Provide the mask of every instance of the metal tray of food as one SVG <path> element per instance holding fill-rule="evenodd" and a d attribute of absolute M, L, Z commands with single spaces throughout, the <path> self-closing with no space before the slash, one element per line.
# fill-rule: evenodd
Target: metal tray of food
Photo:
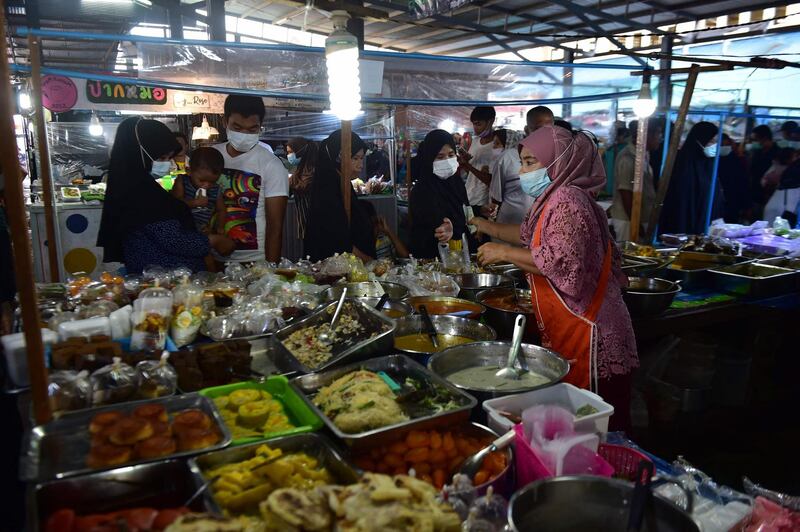
<path fill-rule="evenodd" d="M 69 509 L 81 516 L 107 513 L 120 510 L 144 507 L 162 509 L 183 507 L 199 487 L 198 480 L 185 460 L 171 459 L 160 462 L 138 465 L 70 478 L 49 481 L 29 487 L 28 524 L 28 530 L 43 530 L 49 516 L 61 509 Z M 214 509 L 210 496 L 204 494 L 195 499 L 189 506 L 191 511 L 204 512 Z"/>
<path fill-rule="evenodd" d="M 327 437 L 317 434 L 298 434 L 213 452 L 207 453 L 189 460 L 189 467 L 198 484 L 202 484 L 206 482 L 204 471 L 220 466 L 244 461 L 253 457 L 257 448 L 265 444 L 273 449 L 280 449 L 285 453 L 302 452 L 316 459 L 320 465 L 327 469 L 337 483 L 345 485 L 357 482 L 359 476 L 355 469 L 343 458 L 335 446 Z M 222 510 L 214 499 L 212 487 L 209 499 L 209 504 L 212 511 L 221 514 Z"/>
<path fill-rule="evenodd" d="M 323 371 L 329 368 L 389 353 L 393 346 L 395 323 L 391 318 L 358 300 L 348 298 L 342 312 L 356 312 L 359 323 L 366 329 L 342 344 L 338 343 L 334 344 L 331 358 L 315 367 L 309 367 L 296 358 L 284 343 L 292 333 L 304 328 L 317 326 L 330 322 L 337 302 L 331 302 L 320 307 L 314 314 L 280 330 L 273 337 L 273 361 L 278 369 L 283 372 L 292 372 L 307 373 Z"/>
<path fill-rule="evenodd" d="M 714 278 L 715 286 L 721 290 L 743 296 L 757 298 L 767 298 L 792 293 L 798 291 L 798 277 L 800 277 L 800 271 L 783 268 L 765 264 L 753 263 L 745 263 L 709 271 Z"/>
<path fill-rule="evenodd" d="M 350 446 L 355 447 L 372 446 L 393 440 L 412 429 L 430 429 L 467 420 L 471 411 L 477 404 L 477 400 L 469 394 L 461 390 L 405 355 L 390 355 L 320 373 L 309 374 L 293 379 L 291 383 L 308 404 L 336 436 Z M 377 372 L 384 372 L 396 382 L 402 384 L 408 377 L 420 381 L 424 384 L 440 387 L 450 393 L 459 406 L 453 409 L 410 419 L 403 422 L 359 433 L 345 433 L 313 403 L 313 397 L 321 388 L 330 384 L 339 378 L 349 373 L 361 369 Z"/>
<path fill-rule="evenodd" d="M 769 258 L 763 258 L 755 261 L 760 264 L 764 264 L 781 268 L 789 269 L 794 270 L 800 270 L 800 258 L 776 257 Z"/>
<path fill-rule="evenodd" d="M 629 275 L 634 274 L 641 270 L 653 269 L 657 267 L 659 263 L 657 259 L 627 255 L 623 255 L 621 269 Z"/>
<path fill-rule="evenodd" d="M 745 257 L 734 256 L 730 255 L 687 251 L 681 251 L 673 263 L 663 270 L 659 272 L 659 276 L 672 281 L 680 281 L 683 290 L 713 286 L 713 279 L 710 270 L 716 268 L 749 262 L 753 260 Z"/>
<path fill-rule="evenodd" d="M 62 478 L 106 470 L 114 467 L 133 466 L 138 464 L 188 456 L 223 448 L 231 442 L 231 435 L 212 401 L 195 393 L 166 397 L 158 399 L 119 404 L 67 414 L 56 420 L 35 427 L 23 437 L 19 468 L 21 480 L 26 481 Z M 88 428 L 95 415 L 103 412 L 118 411 L 124 414 L 130 414 L 138 406 L 150 403 L 163 405 L 170 416 L 181 411 L 189 409 L 200 409 L 212 419 L 213 426 L 221 433 L 221 439 L 215 444 L 198 450 L 179 451 L 163 457 L 150 459 L 134 459 L 119 465 L 94 469 L 87 466 L 86 460 L 91 447 L 91 435 Z"/>

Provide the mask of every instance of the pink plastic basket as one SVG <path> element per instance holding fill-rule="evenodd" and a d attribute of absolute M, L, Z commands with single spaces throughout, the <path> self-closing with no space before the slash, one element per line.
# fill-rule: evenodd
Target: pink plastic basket
<path fill-rule="evenodd" d="M 627 480 L 634 481 L 636 477 L 639 464 L 642 460 L 652 464 L 652 461 L 646 455 L 632 448 L 620 445 L 606 444 L 600 443 L 598 450 L 598 454 L 606 460 L 615 470 L 614 477 L 621 478 Z"/>

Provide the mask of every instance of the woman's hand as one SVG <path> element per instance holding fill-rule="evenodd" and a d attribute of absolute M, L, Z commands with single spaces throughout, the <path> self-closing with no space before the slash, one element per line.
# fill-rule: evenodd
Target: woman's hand
<path fill-rule="evenodd" d="M 478 235 L 485 235 L 490 236 L 489 229 L 492 222 L 484 218 L 475 216 L 470 219 L 467 223 L 476 227 Z"/>
<path fill-rule="evenodd" d="M 484 266 L 508 261 L 507 256 L 507 252 L 510 248 L 510 246 L 496 243 L 486 243 L 478 248 L 477 255 L 478 263 L 482 266 Z"/>
<path fill-rule="evenodd" d="M 226 236 L 217 234 L 208 235 L 210 246 L 219 254 L 223 256 L 229 256 L 235 249 L 235 245 L 234 241 Z"/>
<path fill-rule="evenodd" d="M 453 234 L 453 225 L 450 219 L 444 217 L 442 225 L 436 228 L 435 232 L 435 236 L 439 242 L 445 243 L 451 241 Z"/>

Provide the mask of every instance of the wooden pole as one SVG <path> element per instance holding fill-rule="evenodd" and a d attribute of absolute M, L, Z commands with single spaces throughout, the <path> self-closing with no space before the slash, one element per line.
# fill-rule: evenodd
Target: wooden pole
<path fill-rule="evenodd" d="M 48 262 L 51 282 L 60 282 L 58 243 L 55 230 L 53 188 L 51 174 L 49 151 L 42 101 L 42 89 L 40 41 L 38 37 L 30 36 L 28 38 L 30 59 L 32 68 L 31 72 L 32 88 L 31 100 L 33 105 L 37 140 L 37 148 L 39 167 L 39 176 L 41 181 L 44 206 L 45 224 L 47 243 Z"/>
<path fill-rule="evenodd" d="M 38 310 L 36 288 L 33 279 L 33 265 L 31 245 L 24 204 L 22 185 L 23 176 L 19 163 L 16 139 L 14 132 L 12 110 L 14 106 L 13 92 L 10 85 L 4 2 L 0 0 L 0 85 L 0 160 L 5 178 L 5 193 L 9 224 L 14 251 L 14 261 L 26 346 L 26 351 L 31 387 L 34 417 L 37 424 L 43 424 L 50 420 L 51 416 L 48 400 L 47 383 L 47 371 L 44 364 L 44 351 L 40 328 L 40 315 Z"/>
<path fill-rule="evenodd" d="M 341 122 L 341 185 L 343 202 L 348 222 L 349 224 L 351 217 L 351 205 L 352 185 L 351 181 L 352 163 L 351 122 L 343 120 Z"/>
<path fill-rule="evenodd" d="M 669 186 L 686 118 L 696 82 L 700 69 L 699 65 L 693 64 L 690 69 L 675 125 L 669 143 L 669 148 L 657 191 L 656 198 L 647 229 L 647 241 L 652 242 L 660 216 L 661 211 Z"/>
<path fill-rule="evenodd" d="M 639 236 L 639 230 L 641 223 L 642 197 L 644 170 L 647 163 L 646 158 L 647 132 L 648 118 L 639 118 L 638 125 L 636 144 L 633 190 L 632 206 L 630 224 L 630 240 L 633 242 L 638 242 Z"/>

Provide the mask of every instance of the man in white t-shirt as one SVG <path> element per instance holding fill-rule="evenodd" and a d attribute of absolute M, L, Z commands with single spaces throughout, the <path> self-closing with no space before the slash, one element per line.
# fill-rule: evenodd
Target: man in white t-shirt
<path fill-rule="evenodd" d="M 494 107 L 478 106 L 473 109 L 470 119 L 473 125 L 475 135 L 469 148 L 468 155 L 459 158 L 459 163 L 465 168 L 468 173 L 466 188 L 468 199 L 471 206 L 481 208 L 489 205 L 489 185 L 491 181 L 490 170 L 494 162 L 493 145 L 493 126 L 496 115 Z M 476 215 L 481 213 L 476 211 Z"/>
<path fill-rule="evenodd" d="M 224 117 L 228 142 L 214 146 L 224 156 L 225 166 L 219 182 L 226 209 L 225 234 L 236 243 L 235 252 L 226 260 L 244 262 L 264 260 L 278 262 L 281 254 L 283 227 L 289 191 L 288 173 L 279 159 L 258 140 L 265 111 L 263 100 L 258 97 L 239 95 L 228 95 L 224 105 Z"/>

